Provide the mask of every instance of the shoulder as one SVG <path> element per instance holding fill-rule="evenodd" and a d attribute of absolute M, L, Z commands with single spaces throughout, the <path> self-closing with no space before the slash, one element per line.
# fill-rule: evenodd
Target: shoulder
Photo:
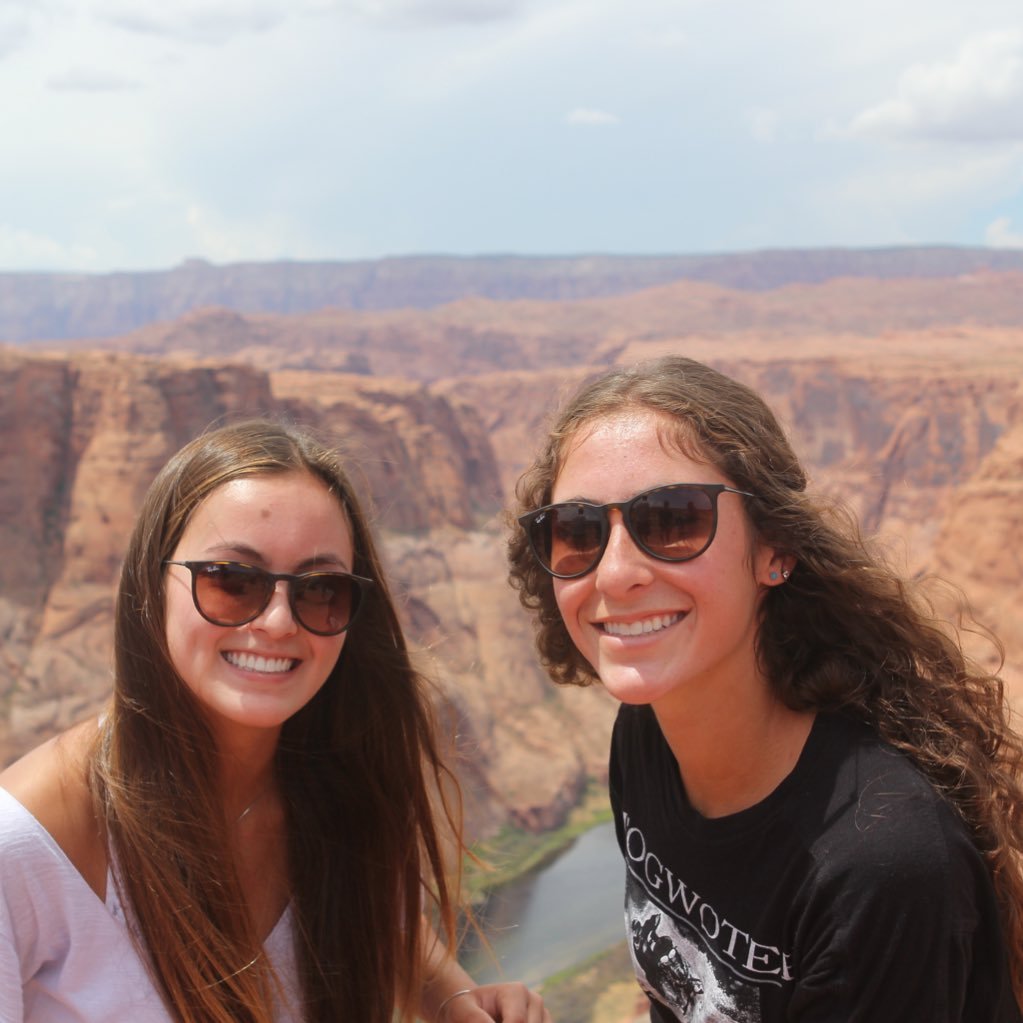
<path fill-rule="evenodd" d="M 833 998 L 867 1007 L 856 1018 L 951 1019 L 952 1007 L 996 997 L 1004 985 L 1004 950 L 997 901 L 989 868 L 960 816 L 909 757 L 880 740 L 871 730 L 856 725 L 825 729 L 826 746 L 813 761 L 820 786 L 800 790 L 811 798 L 787 819 L 797 837 L 797 862 L 804 853 L 810 857 L 792 892 L 789 915 L 799 989 L 796 999 L 800 1005 Z M 1002 1019 L 983 1010 L 976 1014 L 955 1012 L 954 1019 Z"/>
<path fill-rule="evenodd" d="M 16 799 L 49 834 L 93 890 L 102 898 L 105 892 L 107 861 L 103 831 L 95 815 L 88 779 L 89 755 L 97 733 L 97 722 L 91 721 L 79 725 L 35 748 L 0 773 L 0 786 Z"/>
<path fill-rule="evenodd" d="M 929 842 L 941 838 L 965 836 L 965 828 L 952 808 L 908 755 L 884 742 L 871 728 L 838 717 L 825 722 L 819 739 L 829 746 L 818 767 L 819 777 L 829 785 L 827 815 L 833 827 L 849 832 L 861 844 L 898 840 L 902 842 Z"/>
<path fill-rule="evenodd" d="M 851 723 L 836 721 L 825 726 L 828 748 L 816 765 L 825 797 L 815 808 L 812 800 L 800 825 L 809 838 L 816 866 L 815 877 L 836 898 L 843 889 L 859 900 L 893 898 L 904 908 L 913 898 L 952 910 L 968 917 L 978 889 L 990 886 L 989 872 L 962 819 L 908 756 L 881 741 L 872 730 Z"/>

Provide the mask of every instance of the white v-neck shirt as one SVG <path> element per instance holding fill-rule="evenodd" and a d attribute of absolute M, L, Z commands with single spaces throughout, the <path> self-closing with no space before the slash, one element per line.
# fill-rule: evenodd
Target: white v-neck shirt
<path fill-rule="evenodd" d="M 45 828 L 16 798 L 0 787 L 0 1023 L 173 1023 L 133 944 L 113 880 L 108 874 L 106 902 L 100 900 Z M 287 908 L 263 946 L 284 989 L 286 1004 L 296 1006 L 296 966 L 293 949 L 291 910 Z M 300 1016 L 279 1005 L 275 1018 L 281 1023 L 300 1023 Z"/>

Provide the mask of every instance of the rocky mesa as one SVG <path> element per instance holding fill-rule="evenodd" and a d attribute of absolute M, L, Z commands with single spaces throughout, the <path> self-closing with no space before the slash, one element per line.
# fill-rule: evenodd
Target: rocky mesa
<path fill-rule="evenodd" d="M 758 296 L 683 286 L 584 302 L 462 302 L 439 310 L 253 317 L 211 310 L 102 342 L 0 349 L 0 650 L 5 670 L 0 692 L 0 762 L 102 705 L 109 688 L 111 602 L 123 546 L 142 492 L 166 457 L 210 423 L 243 414 L 281 413 L 320 429 L 352 455 L 376 508 L 377 524 L 408 631 L 437 681 L 443 710 L 458 738 L 472 834 L 486 835 L 508 822 L 537 831 L 560 825 L 591 779 L 602 780 L 612 705 L 599 689 L 562 691 L 550 684 L 535 661 L 529 624 L 505 580 L 503 508 L 552 408 L 583 376 L 602 366 L 676 350 L 711 362 L 761 390 L 784 419 L 818 486 L 850 503 L 909 573 L 937 571 L 965 589 L 982 620 L 996 627 L 1006 646 L 1005 676 L 1018 703 L 1023 695 L 1023 576 L 1017 551 L 1023 528 L 1023 328 L 1011 323 L 1019 280 L 1007 274 L 984 282 L 986 317 L 971 318 L 960 289 L 947 285 L 948 304 L 922 282 L 877 283 L 866 315 L 863 282 L 803 285 Z M 928 308 L 885 328 L 878 310 L 896 307 L 911 293 Z"/>

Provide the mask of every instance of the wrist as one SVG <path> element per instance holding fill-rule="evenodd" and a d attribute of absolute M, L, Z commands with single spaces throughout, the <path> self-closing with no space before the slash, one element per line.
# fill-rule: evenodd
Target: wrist
<path fill-rule="evenodd" d="M 440 1003 L 436 1011 L 436 1023 L 444 1023 L 445 1015 L 451 1003 L 459 997 L 470 994 L 472 989 L 468 988 L 464 988 L 454 992 L 443 999 Z"/>

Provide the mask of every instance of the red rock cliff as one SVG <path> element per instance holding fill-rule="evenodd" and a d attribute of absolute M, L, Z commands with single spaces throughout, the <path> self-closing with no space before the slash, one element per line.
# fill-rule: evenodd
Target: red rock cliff
<path fill-rule="evenodd" d="M 410 634 L 430 659 L 465 751 L 472 830 L 486 832 L 508 819 L 539 830 L 559 823 L 589 777 L 602 775 L 612 707 L 598 690 L 560 692 L 547 681 L 535 663 L 529 625 L 505 579 L 500 511 L 558 399 L 595 367 L 676 350 L 714 363 L 759 388 L 784 419 L 817 484 L 846 497 L 869 528 L 887 537 L 909 572 L 933 567 L 965 586 L 983 619 L 996 624 L 1007 645 L 1006 679 L 1023 692 L 1023 576 L 1017 556 L 1021 527 L 1023 334 L 1015 327 L 962 327 L 878 332 L 860 323 L 862 286 L 855 286 L 848 315 L 804 289 L 795 305 L 764 295 L 758 315 L 776 324 L 754 329 L 729 299 L 718 322 L 711 315 L 719 294 L 686 326 L 696 300 L 692 290 L 573 305 L 471 303 L 429 314 L 382 314 L 341 330 L 336 315 L 263 321 L 212 312 L 108 343 L 121 354 L 0 352 L 0 651 L 7 681 L 0 688 L 0 761 L 99 707 L 109 687 L 111 601 L 120 557 L 140 496 L 165 458 L 209 423 L 239 413 L 283 412 L 338 437 L 362 469 Z M 354 365 L 378 374 L 328 371 Z M 772 303 L 781 309 L 772 321 L 763 310 Z"/>

